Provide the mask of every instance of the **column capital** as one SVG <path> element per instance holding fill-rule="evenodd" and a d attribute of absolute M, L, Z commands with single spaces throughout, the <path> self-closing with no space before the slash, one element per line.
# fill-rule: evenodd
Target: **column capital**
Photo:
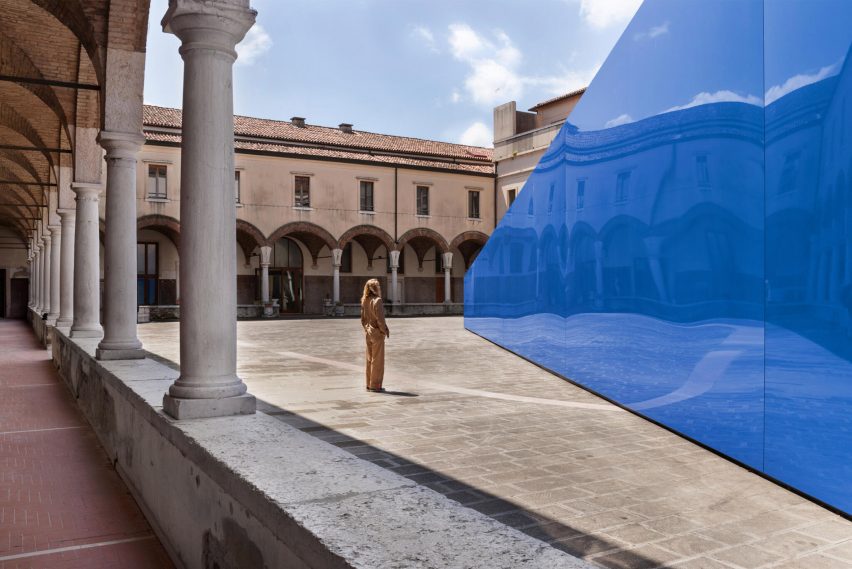
<path fill-rule="evenodd" d="M 342 261 L 343 249 L 336 248 L 331 251 L 332 253 L 332 263 L 334 267 L 338 268 L 342 265 Z"/>
<path fill-rule="evenodd" d="M 62 221 L 73 221 L 76 217 L 76 210 L 72 209 L 57 209 L 57 212 L 60 217 Z"/>
<path fill-rule="evenodd" d="M 268 246 L 260 246 L 260 262 L 261 266 L 269 266 L 271 262 L 272 247 Z"/>
<path fill-rule="evenodd" d="M 48 246 L 51 242 L 52 238 L 49 234 L 44 234 L 41 238 L 42 243 L 43 241 L 44 247 Z"/>
<path fill-rule="evenodd" d="M 452 265 L 453 253 L 451 252 L 447 252 L 442 254 L 443 268 L 446 271 L 452 269 Z"/>
<path fill-rule="evenodd" d="M 181 55 L 185 55 L 186 51 L 194 49 L 208 49 L 223 52 L 236 59 L 235 47 L 255 23 L 257 12 L 249 7 L 249 0 L 170 0 L 168 9 L 161 22 L 164 32 L 176 35 L 184 43 L 180 49 Z"/>
<path fill-rule="evenodd" d="M 51 236 L 55 237 L 56 236 L 60 234 L 61 234 L 61 225 L 50 225 L 49 224 L 48 229 L 50 232 Z"/>
<path fill-rule="evenodd" d="M 399 269 L 399 263 L 400 251 L 396 250 L 391 250 L 393 251 L 389 251 L 390 263 L 390 267 L 393 269 Z"/>
<path fill-rule="evenodd" d="M 95 202 L 99 201 L 99 196 L 103 189 L 103 185 L 98 183 L 72 182 L 71 187 L 72 190 L 75 194 L 75 200 L 80 201 L 91 201 Z"/>
<path fill-rule="evenodd" d="M 100 131 L 97 137 L 97 141 L 106 151 L 107 155 L 107 159 L 113 158 L 124 159 L 135 159 L 138 152 L 141 147 L 145 142 L 145 138 L 141 132 Z"/>

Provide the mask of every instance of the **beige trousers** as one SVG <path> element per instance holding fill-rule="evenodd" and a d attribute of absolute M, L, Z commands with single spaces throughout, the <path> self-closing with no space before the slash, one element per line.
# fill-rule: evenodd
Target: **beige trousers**
<path fill-rule="evenodd" d="M 382 387 L 384 367 L 385 335 L 378 328 L 367 325 L 366 330 L 366 388 L 377 389 Z"/>

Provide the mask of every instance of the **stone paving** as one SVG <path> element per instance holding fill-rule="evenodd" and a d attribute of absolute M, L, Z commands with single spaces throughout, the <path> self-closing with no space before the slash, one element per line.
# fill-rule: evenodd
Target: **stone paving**
<path fill-rule="evenodd" d="M 852 523 L 681 438 L 572 385 L 464 330 L 462 318 L 389 319 L 392 334 L 387 346 L 386 394 L 365 393 L 363 373 L 363 336 L 357 319 L 239 322 L 239 372 L 264 411 L 319 438 L 409 478 L 570 553 L 609 568 L 677 567 L 683 569 L 750 568 L 852 569 Z M 170 361 L 178 361 L 178 323 L 151 323 L 138 328 L 147 349 Z"/>
<path fill-rule="evenodd" d="M 48 352 L 39 346 L 27 323 L 0 319 L 0 481 L 0 569 L 88 569 L 103 568 L 126 569 L 143 568 L 152 569 L 171 568 L 172 564 L 137 505 L 120 479 L 54 368 Z"/>

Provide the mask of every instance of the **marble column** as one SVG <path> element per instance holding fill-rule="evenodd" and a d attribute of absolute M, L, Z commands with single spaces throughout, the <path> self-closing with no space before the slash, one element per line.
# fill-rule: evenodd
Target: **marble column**
<path fill-rule="evenodd" d="M 137 248 L 136 213 L 136 156 L 145 140 L 141 133 L 131 133 L 102 131 L 97 140 L 106 152 L 107 175 L 105 220 L 104 309 L 103 338 L 97 347 L 96 356 L 99 360 L 142 359 L 146 355 L 137 336 L 137 279 L 136 252 Z"/>
<path fill-rule="evenodd" d="M 335 306 L 340 300 L 340 269 L 342 262 L 342 258 L 343 250 L 338 248 L 332 250 L 333 280 L 333 292 L 332 299 Z"/>
<path fill-rule="evenodd" d="M 55 326 L 60 310 L 60 283 L 61 261 L 60 256 L 62 240 L 61 226 L 52 224 L 49 228 L 52 237 L 51 250 L 51 258 L 50 262 L 51 266 L 50 279 L 50 309 L 48 313 L 48 324 Z"/>
<path fill-rule="evenodd" d="M 398 283 L 398 275 L 400 251 L 399 250 L 389 251 L 391 274 L 391 281 L 389 294 L 392 304 L 399 304 Z"/>
<path fill-rule="evenodd" d="M 40 277 L 41 271 L 41 244 L 40 239 L 35 239 L 34 244 L 33 273 L 33 298 L 32 309 L 38 313 L 41 298 L 40 294 L 41 290 L 41 281 Z"/>
<path fill-rule="evenodd" d="M 453 252 L 447 252 L 442 254 L 443 267 L 444 273 L 444 297 L 445 295 L 444 303 L 452 303 L 451 278 Z"/>
<path fill-rule="evenodd" d="M 40 314 L 49 313 L 51 308 L 50 303 L 51 271 L 52 239 L 48 232 L 42 238 L 44 245 L 42 253 L 42 263 L 41 286 L 42 285 Z"/>
<path fill-rule="evenodd" d="M 72 325 L 73 319 L 74 244 L 75 238 L 75 226 L 76 212 L 72 210 L 60 210 L 58 213 L 61 220 L 61 230 L 62 234 L 60 256 L 60 307 L 59 316 L 56 322 L 56 327 L 68 328 Z"/>
<path fill-rule="evenodd" d="M 27 258 L 28 280 L 28 307 L 31 307 L 32 303 L 32 256 L 31 247 L 28 248 Z"/>
<path fill-rule="evenodd" d="M 100 294 L 99 231 L 98 205 L 101 188 L 100 184 L 76 183 L 71 184 L 75 195 L 76 207 L 74 261 L 73 302 L 74 310 L 70 337 L 99 337 L 103 334 L 100 322 Z"/>
<path fill-rule="evenodd" d="M 250 9 L 248 0 L 172 0 L 162 22 L 164 31 L 175 34 L 182 42 L 180 51 L 184 64 L 181 165 L 181 255 L 180 278 L 184 292 L 181 302 L 180 343 L 181 374 L 164 397 L 163 410 L 176 419 L 183 419 L 255 413 L 256 402 L 236 373 L 236 249 L 233 242 L 236 229 L 236 211 L 234 204 L 233 64 L 236 58 L 235 46 L 255 22 L 256 12 Z"/>
<path fill-rule="evenodd" d="M 271 256 L 272 248 L 268 246 L 262 246 L 260 249 L 261 284 L 261 301 L 264 303 L 268 303 L 270 299 L 269 292 L 269 268 L 271 260 Z"/>

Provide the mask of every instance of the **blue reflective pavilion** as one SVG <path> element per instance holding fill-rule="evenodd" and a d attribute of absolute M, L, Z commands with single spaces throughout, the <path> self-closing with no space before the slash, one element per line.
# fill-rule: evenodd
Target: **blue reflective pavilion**
<path fill-rule="evenodd" d="M 841 510 L 852 513 L 852 157 L 852 73 L 848 59 L 852 35 L 852 3 L 845 0 L 646 0 L 465 278 L 465 325 L 472 331 Z"/>

